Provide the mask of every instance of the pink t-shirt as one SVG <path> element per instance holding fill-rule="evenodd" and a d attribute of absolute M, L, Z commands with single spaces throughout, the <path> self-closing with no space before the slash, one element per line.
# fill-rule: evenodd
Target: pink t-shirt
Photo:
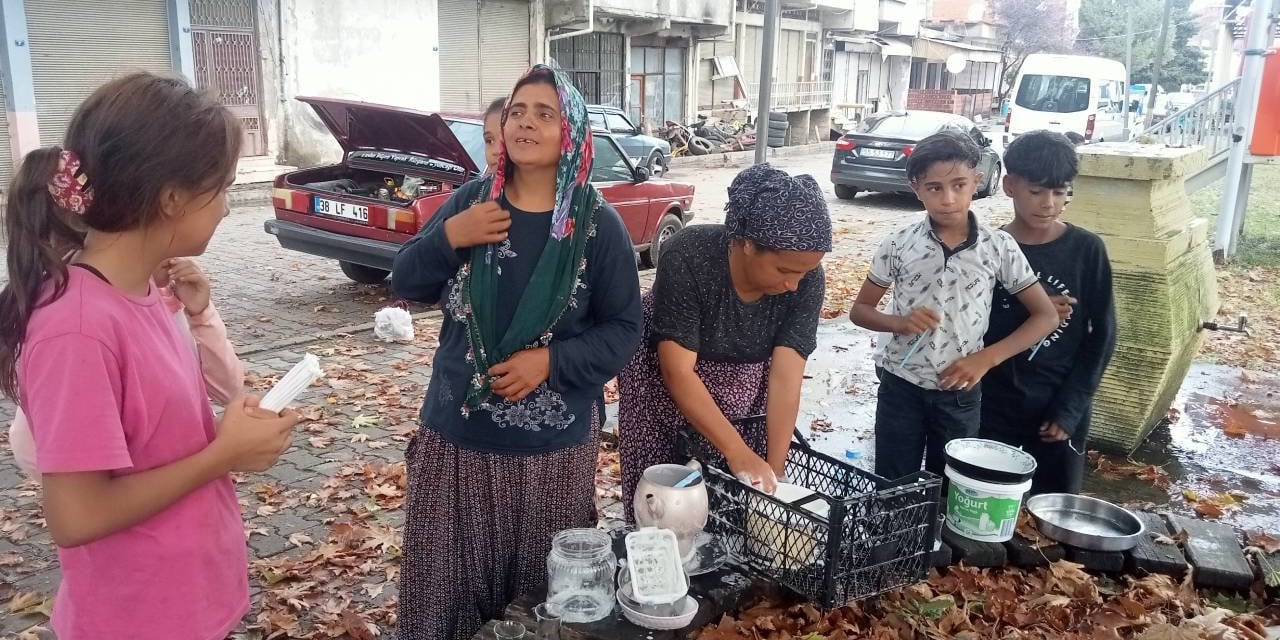
<path fill-rule="evenodd" d="M 194 455 L 214 439 L 215 423 L 197 358 L 154 287 L 146 298 L 126 295 L 82 268 L 72 267 L 64 296 L 33 313 L 18 366 L 22 400 L 35 439 L 38 469 L 41 474 L 108 470 L 118 476 L 148 470 Z M 62 579 L 54 604 L 52 626 L 60 640 L 127 638 L 135 640 L 223 640 L 248 610 L 247 555 L 243 524 L 233 483 L 229 476 L 204 485 L 148 519 L 96 541 L 75 548 L 59 548 Z"/>

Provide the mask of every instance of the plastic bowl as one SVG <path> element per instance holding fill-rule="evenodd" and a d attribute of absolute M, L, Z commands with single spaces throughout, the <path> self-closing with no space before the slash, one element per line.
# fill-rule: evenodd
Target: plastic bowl
<path fill-rule="evenodd" d="M 617 598 L 625 618 L 640 627 L 655 630 L 676 630 L 684 628 L 691 624 L 699 609 L 697 601 L 691 596 L 686 595 L 674 604 L 666 605 L 639 605 L 630 596 L 630 584 L 618 591 Z M 671 613 L 669 615 L 653 615 L 658 611 Z M 645 613 L 646 610 L 655 613 Z"/>

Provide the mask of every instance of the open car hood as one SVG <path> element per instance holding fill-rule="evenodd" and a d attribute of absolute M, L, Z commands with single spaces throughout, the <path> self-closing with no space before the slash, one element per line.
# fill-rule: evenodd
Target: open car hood
<path fill-rule="evenodd" d="M 298 97 L 297 99 L 310 105 L 328 128 L 346 153 L 365 150 L 420 154 L 459 166 L 469 175 L 479 170 L 474 161 L 440 115 L 411 109 L 349 100 L 312 97 Z"/>

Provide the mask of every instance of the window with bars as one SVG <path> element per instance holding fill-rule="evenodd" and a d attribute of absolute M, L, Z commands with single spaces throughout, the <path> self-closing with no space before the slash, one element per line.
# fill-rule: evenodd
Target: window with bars
<path fill-rule="evenodd" d="M 592 33 L 551 42 L 551 53 L 554 63 L 558 64 L 578 89 L 589 104 L 598 104 L 622 108 L 624 89 L 623 38 L 622 34 L 604 33 Z"/>

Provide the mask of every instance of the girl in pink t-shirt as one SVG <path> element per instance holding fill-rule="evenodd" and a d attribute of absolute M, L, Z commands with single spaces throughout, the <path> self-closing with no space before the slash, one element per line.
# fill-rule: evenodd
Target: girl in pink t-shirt
<path fill-rule="evenodd" d="M 159 285 L 158 291 L 161 299 L 181 331 L 190 337 L 198 359 L 210 399 L 219 404 L 225 404 L 243 393 L 244 368 L 227 336 L 226 328 L 211 301 L 209 281 L 193 260 L 182 258 L 165 261 L 153 276 L 153 282 Z M 35 445 L 25 413 L 19 407 L 9 431 L 9 444 L 18 467 L 29 476 L 38 481 L 41 477 L 36 469 Z"/>
<path fill-rule="evenodd" d="M 240 396 L 227 403 L 220 421 L 213 415 L 200 361 L 160 290 L 164 283 L 187 309 L 197 314 L 207 305 L 208 291 L 201 278 L 173 277 L 188 264 L 173 259 L 202 254 L 227 210 L 226 191 L 234 176 L 241 136 L 237 120 L 212 97 L 195 91 L 183 80 L 137 72 L 106 83 L 79 106 L 60 147 L 39 149 L 25 156 L 9 193 L 5 219 L 10 280 L 0 293 L 0 392 L 17 401 L 29 422 L 47 525 L 58 550 L 62 578 L 53 606 L 52 625 L 59 639 L 223 640 L 249 609 L 244 528 L 230 472 L 265 470 L 287 449 L 298 415 L 290 410 L 279 415 L 257 408 L 257 399 Z M 155 283 L 153 273 L 168 268 L 169 282 Z"/>

